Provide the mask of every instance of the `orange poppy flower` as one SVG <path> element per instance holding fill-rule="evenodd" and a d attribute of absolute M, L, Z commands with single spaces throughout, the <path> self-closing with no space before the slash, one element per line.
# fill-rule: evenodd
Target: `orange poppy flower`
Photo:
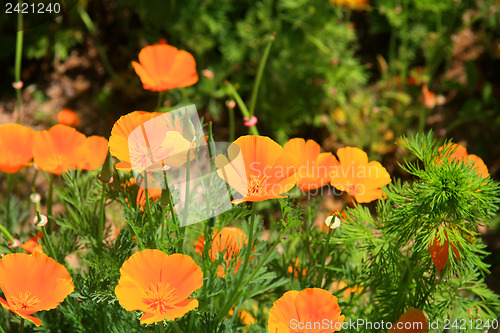
<path fill-rule="evenodd" d="M 237 258 L 242 249 L 248 242 L 247 238 L 243 230 L 233 227 L 225 227 L 218 232 L 214 230 L 212 241 L 212 246 L 209 252 L 210 260 L 215 261 L 219 255 L 223 255 L 227 267 L 230 267 L 231 261 Z M 204 248 L 204 238 L 202 235 L 195 246 L 195 251 L 201 255 L 203 254 Z M 219 265 L 218 270 L 218 276 L 224 276 L 224 269 L 222 265 Z M 236 275 L 242 261 L 238 258 L 234 271 Z"/>
<path fill-rule="evenodd" d="M 147 46 L 140 51 L 139 56 L 139 63 L 133 61 L 132 64 L 135 71 L 142 81 L 144 89 L 155 91 L 165 91 L 176 88 L 190 86 L 194 84 L 198 81 L 198 75 L 196 71 L 196 63 L 194 57 L 186 51 L 178 49 L 170 45 L 162 44 L 155 44 L 157 45 Z"/>
<path fill-rule="evenodd" d="M 136 202 L 139 207 L 140 205 L 140 209 L 143 210 L 146 203 L 146 199 L 145 190 L 144 188 L 140 187 L 138 191 L 137 196 Z M 162 191 L 161 189 L 148 189 L 148 194 L 149 198 L 154 200 L 155 201 L 156 201 L 161 197 Z"/>
<path fill-rule="evenodd" d="M 232 203 L 240 203 L 245 201 L 254 202 L 277 198 L 284 198 L 281 194 L 287 192 L 292 189 L 296 182 L 295 173 L 297 169 L 297 160 L 292 154 L 285 152 L 281 146 L 269 138 L 261 136 L 247 135 L 239 138 L 230 145 L 228 149 L 229 159 L 222 155 L 218 155 L 216 159 L 216 164 L 218 168 L 217 174 L 244 197 L 241 199 L 235 199 Z"/>
<path fill-rule="evenodd" d="M 87 155 L 86 136 L 75 129 L 65 125 L 58 124 L 47 130 L 35 133 L 33 149 L 34 161 L 35 165 L 40 169 L 58 175 L 71 169 L 77 168 L 81 162 Z"/>
<path fill-rule="evenodd" d="M 431 258 L 438 271 L 441 272 L 445 267 L 447 263 L 449 256 L 449 242 L 447 232 L 444 232 L 445 236 L 444 241 L 441 245 L 441 243 L 438 236 L 435 237 L 431 246 L 429 246 L 429 251 L 431 255 Z M 453 243 L 451 246 L 456 259 L 456 260 L 460 260 L 460 255 L 458 250 Z"/>
<path fill-rule="evenodd" d="M 380 188 L 385 185 L 389 184 L 391 180 L 390 176 L 384 167 L 377 161 L 368 162 L 367 154 L 358 148 L 348 147 L 338 149 L 337 154 L 340 164 L 332 174 L 331 179 L 331 185 L 341 191 L 344 191 L 354 196 L 358 203 L 366 203 L 383 198 L 383 192 Z"/>
<path fill-rule="evenodd" d="M 305 192 L 319 188 L 329 183 L 331 178 L 330 175 L 334 168 L 339 164 L 336 158 L 330 153 L 321 153 L 321 146 L 312 140 L 305 141 L 304 139 L 299 138 L 295 138 L 289 140 L 283 147 L 285 152 L 290 153 L 296 157 L 298 162 L 298 169 L 296 173 L 297 179 L 297 185 L 300 190 Z"/>
<path fill-rule="evenodd" d="M 362 285 L 355 285 L 352 287 L 348 287 L 348 284 L 343 281 L 338 281 L 340 282 L 335 282 L 331 284 L 329 290 L 333 292 L 338 292 L 343 289 L 343 295 L 344 299 L 348 299 L 350 295 L 354 293 L 358 295 L 362 293 L 363 289 L 364 288 L 360 286 Z"/>
<path fill-rule="evenodd" d="M 0 170 L 9 173 L 15 173 L 27 166 L 31 165 L 30 161 L 33 159 L 33 153 L 32 149 L 33 145 L 33 133 L 31 129 L 18 124 L 6 124 L 0 126 Z"/>
<path fill-rule="evenodd" d="M 34 236 L 23 244 L 21 247 L 23 250 L 29 253 L 43 253 L 43 251 L 42 247 L 38 242 L 39 239 L 43 238 L 44 235 L 43 232 L 39 232 L 38 234 Z"/>
<path fill-rule="evenodd" d="M 323 332 L 335 332 L 341 330 L 345 316 L 341 315 L 341 311 L 336 297 L 326 290 L 317 288 L 309 288 L 301 291 L 301 292 L 293 290 L 287 292 L 275 302 L 269 313 L 268 328 L 269 332 L 277 333 L 304 332 L 318 333 Z M 323 323 L 328 322 L 327 328 Z"/>
<path fill-rule="evenodd" d="M 78 166 L 80 168 L 86 170 L 94 170 L 102 166 L 107 156 L 108 150 L 108 140 L 103 137 L 97 136 L 92 136 L 87 138 L 86 139 L 84 153 Z"/>
<path fill-rule="evenodd" d="M 415 308 L 409 308 L 399 319 L 387 332 L 390 333 L 421 333 L 428 332 L 427 326 L 427 322 L 423 311 Z"/>
<path fill-rule="evenodd" d="M 121 276 L 118 284 L 115 289 L 115 293 L 121 305 L 128 311 L 138 310 L 144 312 L 140 320 L 143 324 L 151 324 L 165 320 L 163 319 L 173 320 L 183 316 L 188 312 L 198 307 L 198 299 L 187 299 L 193 292 L 202 287 L 203 283 L 203 274 L 201 268 L 195 263 L 191 257 L 181 254 L 174 254 L 168 255 L 158 250 L 148 249 L 133 254 L 123 265 L 120 270 Z"/>
<path fill-rule="evenodd" d="M 53 259 L 42 253 L 34 253 L 30 255 L 22 253 L 6 254 L 0 261 L 0 288 L 3 292 L 5 299 L 0 298 L 0 304 L 5 308 L 15 313 L 23 318 L 31 321 L 37 326 L 41 326 L 41 321 L 31 315 L 39 311 L 55 309 L 74 289 L 72 279 L 65 267 L 58 263 Z"/>
<path fill-rule="evenodd" d="M 148 121 L 158 116 L 162 115 L 162 113 L 141 111 L 135 111 L 121 117 L 118 121 L 116 121 L 112 129 L 109 141 L 109 150 L 111 154 L 123 162 L 116 163 L 115 167 L 120 170 L 130 171 L 131 167 L 129 150 L 128 139 L 133 130 Z"/>
<path fill-rule="evenodd" d="M 72 127 L 78 127 L 80 124 L 80 119 L 77 113 L 70 109 L 62 109 L 57 115 L 57 119 L 58 123 Z"/>
<path fill-rule="evenodd" d="M 487 167 L 481 158 L 476 155 L 472 154 L 468 154 L 466 148 L 458 144 L 450 143 L 445 147 L 448 147 L 448 150 L 453 150 L 453 151 L 448 158 L 450 162 L 454 160 L 458 161 L 462 161 L 467 164 L 472 163 L 472 167 L 476 169 L 477 174 L 484 178 L 488 178 L 489 174 Z M 439 147 L 439 152 L 441 153 L 445 146 Z"/>
<path fill-rule="evenodd" d="M 253 325 L 256 321 L 254 317 L 248 312 L 244 310 L 240 310 L 237 316 L 242 324 L 245 326 L 243 330 L 247 331 L 249 326 Z M 235 310 L 231 309 L 228 314 L 230 317 L 234 315 L 234 311 Z"/>

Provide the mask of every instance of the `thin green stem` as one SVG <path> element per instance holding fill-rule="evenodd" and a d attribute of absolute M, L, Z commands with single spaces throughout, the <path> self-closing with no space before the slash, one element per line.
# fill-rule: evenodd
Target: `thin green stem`
<path fill-rule="evenodd" d="M 191 151 L 189 149 L 187 154 L 186 171 L 186 179 L 185 196 L 183 212 L 183 224 L 186 226 L 189 213 L 189 208 L 190 188 L 190 166 L 191 162 L 190 159 L 191 155 Z"/>
<path fill-rule="evenodd" d="M 328 252 L 330 239 L 333 231 L 333 229 L 329 227 L 325 243 L 323 249 L 323 251 L 321 259 L 321 265 L 320 274 L 318 277 L 318 284 L 320 288 L 323 288 L 323 279 L 325 271 L 326 260 Z"/>
<path fill-rule="evenodd" d="M 270 51 L 272 45 L 275 39 L 276 33 L 273 33 L 267 45 L 261 60 L 259 66 L 256 78 L 254 82 L 250 103 L 249 111 L 250 115 L 250 119 L 254 115 L 257 98 L 263 74 L 267 61 Z"/>
<path fill-rule="evenodd" d="M 42 227 L 42 231 L 44 236 L 43 241 L 46 245 L 49 251 L 49 253 L 52 257 L 54 259 L 57 261 L 57 257 L 56 257 L 54 249 L 51 242 L 48 234 L 47 229 L 48 223 L 47 225 Z"/>
<path fill-rule="evenodd" d="M 232 142 L 234 141 L 235 135 L 235 121 L 234 112 L 234 108 L 229 108 L 229 141 Z"/>
<path fill-rule="evenodd" d="M 241 271 L 238 271 L 238 277 L 235 284 L 232 292 L 229 297 L 229 301 L 225 305 L 219 315 L 220 320 L 225 317 L 231 308 L 234 301 L 238 298 L 240 293 L 239 289 L 242 282 L 246 273 L 250 259 L 250 253 L 252 252 L 253 246 L 254 227 L 256 211 L 256 202 L 253 202 L 250 220 L 248 241 L 247 245 L 245 249 L 245 255 Z"/>
<path fill-rule="evenodd" d="M 13 183 L 13 175 L 9 173 L 6 174 L 7 182 L 7 186 L 6 207 L 6 227 L 9 232 L 12 232 L 12 224 L 10 214 L 10 209 L 12 193 Z"/>
<path fill-rule="evenodd" d="M 116 74 L 110 63 L 106 53 L 104 51 L 103 46 L 97 33 L 97 28 L 85 9 L 84 9 L 82 5 L 77 5 L 77 11 L 85 25 L 91 34 L 96 44 L 97 49 L 102 62 L 107 72 L 111 77 L 115 78 Z"/>
<path fill-rule="evenodd" d="M 239 107 L 244 117 L 246 117 L 251 120 L 251 116 L 249 111 L 245 104 L 238 93 L 234 87 L 230 82 L 226 81 L 226 84 L 229 90 L 229 91 L 235 100 Z M 253 135 L 259 135 L 259 133 L 255 125 L 251 127 L 249 127 L 249 132 Z"/>
<path fill-rule="evenodd" d="M 149 196 L 147 181 L 146 182 L 145 187 L 146 207 L 146 212 L 150 226 L 151 233 L 151 237 L 153 237 L 153 239 L 156 239 L 156 232 L 151 212 L 151 207 L 150 203 Z"/>
<path fill-rule="evenodd" d="M 24 318 L 21 318 L 20 324 L 20 328 L 19 332 L 22 333 L 24 332 Z"/>
<path fill-rule="evenodd" d="M 53 195 L 53 191 L 54 175 L 50 173 L 49 176 L 49 186 L 47 202 L 47 217 L 48 221 L 46 226 L 47 228 L 47 232 L 50 233 L 51 231 L 52 213 Z"/>
<path fill-rule="evenodd" d="M 159 111 L 163 104 L 164 96 L 164 92 L 162 91 L 160 91 L 158 95 L 158 99 L 157 104 L 156 111 Z"/>
<path fill-rule="evenodd" d="M 175 321 L 171 321 L 172 324 L 174 328 L 177 333 L 183 333 L 183 332 L 180 328 L 177 322 Z"/>
<path fill-rule="evenodd" d="M 19 12 L 17 18 L 17 36 L 16 43 L 15 66 L 15 80 L 17 84 L 21 82 L 21 64 L 22 60 L 23 38 L 23 16 L 21 12 Z M 21 88 L 17 86 L 16 91 L 16 100 L 17 118 L 17 122 L 20 123 L 22 116 L 22 107 Z M 17 2 L 21 5 L 22 1 Z"/>
<path fill-rule="evenodd" d="M 107 183 L 103 182 L 102 185 L 102 189 L 100 207 L 100 217 L 98 225 L 96 238 L 97 242 L 98 253 L 102 253 L 103 241 L 103 235 L 105 220 L 105 196 Z"/>
<path fill-rule="evenodd" d="M 10 233 L 4 226 L 0 224 L 0 233 L 1 233 L 6 237 L 8 241 L 12 244 L 14 243 L 14 239 L 12 235 Z"/>

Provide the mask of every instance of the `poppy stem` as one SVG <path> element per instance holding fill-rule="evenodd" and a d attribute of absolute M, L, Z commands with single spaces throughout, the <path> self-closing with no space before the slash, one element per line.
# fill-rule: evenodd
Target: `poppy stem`
<path fill-rule="evenodd" d="M 100 215 L 96 238 L 97 242 L 98 253 L 102 253 L 103 241 L 103 235 L 105 219 L 105 199 L 106 187 L 107 183 L 103 182 L 102 183 L 102 189 L 100 207 Z"/>
<path fill-rule="evenodd" d="M 20 328 L 19 332 L 22 333 L 24 332 L 24 318 L 21 318 L 20 324 Z"/>
<path fill-rule="evenodd" d="M 77 5 L 77 11 L 80 17 L 84 24 L 91 34 L 93 39 L 96 44 L 97 51 L 104 67 L 107 72 L 112 78 L 116 78 L 116 74 L 104 50 L 101 40 L 96 32 L 97 30 L 96 26 L 82 5 Z"/>
<path fill-rule="evenodd" d="M 190 195 L 190 186 L 191 188 L 190 179 L 190 169 L 191 159 L 190 161 L 191 154 L 191 150 L 189 149 L 187 154 L 186 173 L 186 181 L 185 196 L 183 212 L 183 217 L 182 224 L 187 225 L 187 221 L 189 213 L 189 208 L 188 203 Z"/>
<path fill-rule="evenodd" d="M 23 17 L 22 12 L 19 12 L 17 16 L 17 36 L 16 43 L 15 66 L 15 83 L 18 84 L 21 82 L 21 64 L 22 60 L 23 38 Z M 17 123 L 21 123 L 22 113 L 22 104 L 21 87 L 16 87 L 16 99 L 17 119 Z"/>
<path fill-rule="evenodd" d="M 53 188 L 54 176 L 51 172 L 49 175 L 49 186 L 47 202 L 47 216 L 48 222 L 46 226 L 48 234 L 49 233 L 51 232 L 52 205 L 53 203 Z"/>
<path fill-rule="evenodd" d="M 183 332 L 180 328 L 177 322 L 176 321 L 172 321 L 173 326 L 176 332 L 179 333 L 183 333 Z"/>
<path fill-rule="evenodd" d="M 12 226 L 10 214 L 10 208 L 12 192 L 13 184 L 13 175 L 9 173 L 6 173 L 7 183 L 7 187 L 6 208 L 6 225 L 8 232 L 12 231 Z"/>
<path fill-rule="evenodd" d="M 57 258 L 55 254 L 53 246 L 48 235 L 47 229 L 48 223 L 47 225 L 42 227 L 42 231 L 44 236 L 43 239 L 43 241 L 47 247 L 49 251 L 49 253 L 52 257 L 53 259 L 57 261 Z"/>
<path fill-rule="evenodd" d="M 155 240 L 156 238 L 156 231 L 153 223 L 153 219 L 151 213 L 151 205 L 150 205 L 148 189 L 147 181 L 146 179 L 145 188 L 146 205 L 146 209 L 148 218 L 150 225 L 151 231 L 151 235 Z"/>
<path fill-rule="evenodd" d="M 236 282 L 232 293 L 229 297 L 229 301 L 224 306 L 221 313 L 219 314 L 219 318 L 222 320 L 227 314 L 231 308 L 234 301 L 238 298 L 240 293 L 239 288 L 242 282 L 247 270 L 250 259 L 250 254 L 252 250 L 253 246 L 254 226 L 256 211 L 256 202 L 252 202 L 252 208 L 249 229 L 248 243 L 245 249 L 245 255 L 242 270 L 237 272 L 238 278 Z M 258 271 L 255 269 L 254 274 Z"/>
<path fill-rule="evenodd" d="M 323 279 L 325 270 L 326 260 L 328 252 L 329 244 L 331 236 L 333 232 L 333 228 L 329 228 L 324 246 L 323 251 L 321 262 L 321 267 L 320 274 L 318 278 L 318 284 L 320 288 L 323 288 Z M 325 282 L 326 284 L 326 279 Z"/>
<path fill-rule="evenodd" d="M 244 117 L 246 117 L 250 120 L 252 118 L 248 109 L 238 93 L 234 87 L 230 82 L 226 81 L 226 84 L 229 90 L 229 91 L 235 100 L 239 107 Z M 255 125 L 248 128 L 251 135 L 259 135 L 259 133 Z"/>
<path fill-rule="evenodd" d="M 263 55 L 260 62 L 256 78 L 254 82 L 250 103 L 249 111 L 250 115 L 249 120 L 254 115 L 255 107 L 259 89 L 263 74 L 267 61 L 270 51 L 272 45 L 275 39 L 276 33 L 275 31 L 271 37 L 267 45 Z"/>
<path fill-rule="evenodd" d="M 235 133 L 235 128 L 234 123 L 235 125 L 234 113 L 234 109 L 229 108 L 228 110 L 229 114 L 229 141 L 232 142 L 234 141 Z"/>
<path fill-rule="evenodd" d="M 14 244 L 14 239 L 12 235 L 10 233 L 4 226 L 0 224 L 0 233 L 2 233 L 7 239 L 11 244 Z"/>
<path fill-rule="evenodd" d="M 163 104 L 164 96 L 164 92 L 162 91 L 160 91 L 158 95 L 158 100 L 156 110 L 157 111 L 159 112 L 161 107 Z"/>

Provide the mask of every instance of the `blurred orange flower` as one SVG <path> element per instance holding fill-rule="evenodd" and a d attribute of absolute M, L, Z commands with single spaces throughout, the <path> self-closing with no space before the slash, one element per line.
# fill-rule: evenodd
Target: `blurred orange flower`
<path fill-rule="evenodd" d="M 146 198 L 145 189 L 139 186 L 136 202 L 139 207 L 140 205 L 140 209 L 143 211 L 146 203 Z M 148 189 L 148 197 L 154 201 L 156 201 L 161 197 L 162 191 L 161 189 Z"/>
<path fill-rule="evenodd" d="M 33 159 L 33 133 L 31 129 L 18 124 L 6 124 L 4 125 L 0 125 L 0 170 L 9 173 L 15 173 L 27 166 L 31 165 L 30 161 Z"/>
<path fill-rule="evenodd" d="M 399 319 L 396 323 L 393 324 L 391 328 L 386 332 L 390 333 L 421 333 L 428 332 L 427 326 L 427 322 L 423 311 L 415 308 L 409 308 Z M 404 328 L 409 327 L 411 328 Z"/>
<path fill-rule="evenodd" d="M 445 147 L 453 151 L 448 158 L 450 162 L 454 160 L 463 162 L 467 164 L 472 163 L 472 167 L 476 169 L 476 171 L 481 177 L 486 178 L 490 175 L 489 174 L 487 167 L 481 158 L 476 155 L 472 154 L 468 154 L 466 148 L 458 144 L 450 143 Z M 439 147 L 439 152 L 441 153 L 445 146 Z"/>
<path fill-rule="evenodd" d="M 170 45 L 162 44 L 155 44 L 157 45 L 147 46 L 140 51 L 139 56 L 139 63 L 133 61 L 132 64 L 135 71 L 142 81 L 144 89 L 155 91 L 165 91 L 176 88 L 190 86 L 194 84 L 198 81 L 198 75 L 196 71 L 196 63 L 194 57 L 186 51 L 178 49 Z"/>
<path fill-rule="evenodd" d="M 299 259 L 294 259 L 294 263 L 293 265 L 289 265 L 288 270 L 289 273 L 294 275 L 295 279 L 298 279 L 299 275 L 305 276 L 307 273 L 307 268 L 305 268 L 301 269 Z"/>
<path fill-rule="evenodd" d="M 345 316 L 341 315 L 341 311 L 336 297 L 326 290 L 317 288 L 304 289 L 300 292 L 294 290 L 286 292 L 283 296 L 276 301 L 269 312 L 268 331 L 275 333 L 304 332 L 318 333 L 323 332 L 333 332 L 340 331 Z M 325 321 L 328 321 L 329 326 L 326 330 L 323 325 L 317 325 Z"/>
<path fill-rule="evenodd" d="M 38 234 L 34 236 L 23 244 L 21 247 L 23 250 L 31 254 L 32 253 L 43 253 L 43 251 L 42 247 L 38 242 L 39 239 L 43 238 L 44 235 L 43 232 L 39 232 Z"/>
<path fill-rule="evenodd" d="M 212 246 L 209 252 L 210 260 L 215 261 L 219 255 L 223 255 L 224 260 L 226 264 L 226 268 L 230 266 L 232 260 L 237 259 L 238 256 L 242 249 L 248 242 L 246 235 L 241 229 L 233 227 L 225 227 L 218 232 L 214 231 L 212 242 Z M 196 252 L 202 255 L 204 250 L 204 237 L 201 235 L 195 247 Z M 219 264 L 217 276 L 224 276 L 224 267 Z M 234 273 L 236 274 L 242 261 L 239 258 L 234 269 Z"/>
<path fill-rule="evenodd" d="M 0 304 L 5 308 L 15 313 L 23 318 L 31 321 L 37 326 L 41 326 L 41 321 L 31 315 L 39 311 L 55 309 L 74 289 L 72 279 L 65 267 L 58 263 L 53 259 L 42 253 L 35 253 L 31 255 L 19 253 L 5 255 L 0 261 L 0 287 L 3 292 L 5 299 L 0 298 Z"/>
<path fill-rule="evenodd" d="M 33 149 L 34 161 L 35 165 L 40 169 L 58 175 L 71 169 L 76 168 L 81 164 L 82 159 L 87 155 L 86 148 L 86 136 L 75 129 L 65 125 L 58 124 L 47 130 L 35 133 Z"/>
<path fill-rule="evenodd" d="M 78 166 L 80 168 L 86 170 L 94 170 L 102 166 L 106 158 L 108 151 L 108 140 L 103 137 L 97 136 L 92 136 L 87 138 L 86 139 L 84 153 Z"/>
<path fill-rule="evenodd" d="M 335 4 L 339 6 L 346 7 L 355 10 L 364 10 L 368 9 L 369 4 L 369 0 L 330 0 L 330 3 Z"/>
<path fill-rule="evenodd" d="M 251 135 L 247 135 L 239 138 L 231 144 L 228 149 L 228 153 L 229 159 L 222 155 L 218 155 L 216 159 L 216 164 L 218 168 L 217 174 L 239 193 L 244 197 L 241 199 L 235 199 L 232 203 L 240 203 L 246 201 L 255 202 L 285 197 L 279 194 L 287 192 L 292 189 L 296 182 L 295 173 L 297 169 L 297 160 L 292 154 L 285 152 L 279 144 L 267 137 Z"/>
<path fill-rule="evenodd" d="M 283 147 L 285 152 L 290 153 L 296 157 L 298 162 L 298 168 L 296 174 L 298 187 L 301 191 L 305 192 L 319 188 L 329 183 L 331 178 L 330 174 L 339 163 L 335 157 L 330 153 L 321 153 L 321 146 L 312 140 L 305 141 L 303 138 L 295 138 L 289 140 Z"/>
<path fill-rule="evenodd" d="M 254 317 L 248 312 L 244 310 L 240 310 L 238 313 L 237 317 L 240 319 L 241 323 L 246 327 L 242 328 L 246 331 L 247 331 L 249 326 L 253 325 L 256 321 Z M 234 311 L 235 310 L 231 309 L 228 314 L 228 316 L 232 316 L 234 315 Z"/>
<path fill-rule="evenodd" d="M 358 203 L 366 203 L 383 198 L 383 192 L 380 188 L 385 185 L 389 184 L 391 180 L 390 176 L 384 167 L 377 161 L 368 162 L 367 154 L 358 148 L 348 147 L 338 149 L 337 154 L 340 164 L 332 174 L 331 181 L 331 185 L 341 191 L 344 191 L 354 196 Z"/>
<path fill-rule="evenodd" d="M 129 151 L 128 139 L 133 130 L 148 121 L 158 116 L 162 115 L 162 113 L 139 111 L 135 111 L 121 117 L 115 123 L 112 129 L 109 141 L 109 148 L 110 154 L 122 161 L 116 164 L 115 167 L 120 170 L 130 171 L 132 169 Z"/>
<path fill-rule="evenodd" d="M 80 119 L 78 115 L 75 111 L 65 108 L 67 109 L 62 109 L 57 115 L 57 119 L 58 123 L 72 127 L 78 127 L 80 124 Z"/>
<path fill-rule="evenodd" d="M 168 255 L 158 250 L 148 249 L 133 254 L 123 265 L 120 270 L 121 276 L 118 284 L 115 289 L 115 293 L 121 305 L 128 311 L 138 310 L 144 312 L 140 320 L 143 324 L 151 324 L 165 320 L 163 319 L 173 320 L 183 316 L 188 312 L 198 307 L 198 299 L 187 299 L 191 294 L 203 285 L 203 274 L 201 268 L 195 263 L 191 257 L 181 254 L 174 254 Z"/>

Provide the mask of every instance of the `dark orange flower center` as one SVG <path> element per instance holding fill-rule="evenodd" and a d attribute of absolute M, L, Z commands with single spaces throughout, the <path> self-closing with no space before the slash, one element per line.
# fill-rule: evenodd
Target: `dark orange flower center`
<path fill-rule="evenodd" d="M 268 177 L 264 176 L 260 177 L 253 175 L 249 175 L 250 178 L 248 186 L 249 194 L 254 195 L 258 195 L 266 193 L 264 189 L 267 178 Z"/>
<path fill-rule="evenodd" d="M 144 291 L 148 297 L 143 298 L 142 301 L 147 305 L 151 312 L 158 313 L 163 313 L 172 308 L 173 303 L 176 299 L 176 289 L 171 288 L 170 284 L 160 282 L 155 285 L 151 284 L 149 288 Z"/>
<path fill-rule="evenodd" d="M 11 297 L 9 304 L 11 307 L 11 309 L 17 312 L 29 312 L 36 311 L 34 308 L 36 304 L 40 303 L 40 298 L 32 295 L 31 294 L 30 292 L 20 292 L 17 297 Z"/>

